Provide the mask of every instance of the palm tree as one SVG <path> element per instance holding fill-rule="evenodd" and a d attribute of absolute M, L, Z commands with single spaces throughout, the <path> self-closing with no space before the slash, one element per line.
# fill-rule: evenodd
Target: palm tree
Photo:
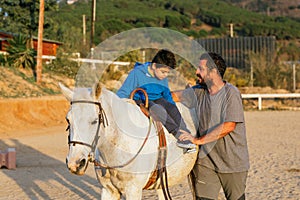
<path fill-rule="evenodd" d="M 33 48 L 29 48 L 28 42 L 30 41 L 28 37 L 20 34 L 13 37 L 13 38 L 8 41 L 8 44 L 6 48 L 8 54 L 8 63 L 13 66 L 17 68 L 19 67 L 28 68 L 32 69 L 34 73 L 35 69 L 36 61 L 35 57 L 37 53 L 36 52 Z"/>

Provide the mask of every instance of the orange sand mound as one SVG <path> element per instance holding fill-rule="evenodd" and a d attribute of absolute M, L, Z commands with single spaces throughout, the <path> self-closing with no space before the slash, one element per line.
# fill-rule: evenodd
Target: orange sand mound
<path fill-rule="evenodd" d="M 66 99 L 62 96 L 56 96 L 54 97 L 47 97 L 20 99 L 6 99 L 0 100 L 0 134 L 7 132 L 25 130 L 62 125 L 65 123 L 65 116 L 67 112 L 69 105 Z"/>

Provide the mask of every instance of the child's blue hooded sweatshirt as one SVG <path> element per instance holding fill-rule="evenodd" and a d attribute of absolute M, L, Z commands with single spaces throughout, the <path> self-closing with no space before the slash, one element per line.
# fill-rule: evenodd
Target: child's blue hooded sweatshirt
<path fill-rule="evenodd" d="M 160 80 L 155 77 L 154 77 L 148 72 L 148 68 L 151 64 L 151 62 L 147 62 L 143 64 L 141 63 L 136 63 L 133 70 L 128 74 L 128 76 L 121 87 L 117 92 L 116 94 L 121 98 L 129 98 L 130 94 L 133 90 L 137 88 L 141 88 L 145 90 L 146 91 L 148 95 L 149 101 L 153 101 L 158 99 L 163 98 L 170 102 L 171 103 L 175 104 L 175 103 L 172 98 L 170 90 L 168 84 L 168 80 L 167 78 Z M 145 100 L 144 94 L 137 92 L 134 97 L 134 100 Z"/>

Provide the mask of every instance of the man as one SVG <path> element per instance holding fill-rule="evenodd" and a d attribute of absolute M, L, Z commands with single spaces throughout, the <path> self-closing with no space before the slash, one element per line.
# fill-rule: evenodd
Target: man
<path fill-rule="evenodd" d="M 182 140 L 189 140 L 195 144 L 200 145 L 198 157 L 197 161 L 192 172 L 195 178 L 195 189 L 197 200 L 201 200 L 218 199 L 218 195 L 222 186 L 224 191 L 226 198 L 232 200 L 241 200 L 245 199 L 245 193 L 247 173 L 249 166 L 249 158 L 246 137 L 246 133 L 243 109 L 241 94 L 236 87 L 223 80 L 223 76 L 226 70 L 226 66 L 225 62 L 221 56 L 215 53 L 204 53 L 200 58 L 199 65 L 196 71 L 198 82 L 201 87 L 195 87 L 194 89 L 197 99 L 196 109 L 199 120 L 199 125 L 196 139 L 190 134 L 184 133 L 178 138 Z"/>
<path fill-rule="evenodd" d="M 147 92 L 149 100 L 149 104 L 150 114 L 157 120 L 161 121 L 168 131 L 174 135 L 177 140 L 181 132 L 180 133 L 179 129 L 188 130 L 174 101 L 173 101 L 171 93 L 168 85 L 168 81 L 167 77 L 171 69 L 175 69 L 176 65 L 175 55 L 171 52 L 167 50 L 163 49 L 158 51 L 152 60 L 152 62 L 147 62 L 143 64 L 137 62 L 132 71 L 131 71 L 121 87 L 116 94 L 121 98 L 129 98 L 130 94 L 134 89 L 138 88 L 142 88 Z M 178 140 L 176 145 L 189 151 L 186 152 L 191 153 L 195 152 L 195 145 L 188 141 L 182 141 Z M 137 93 L 134 95 L 134 99 L 138 104 L 145 101 L 144 93 Z"/>

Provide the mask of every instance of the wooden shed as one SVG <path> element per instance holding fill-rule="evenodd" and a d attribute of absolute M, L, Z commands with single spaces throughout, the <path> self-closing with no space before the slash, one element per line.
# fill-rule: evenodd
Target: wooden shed
<path fill-rule="evenodd" d="M 62 45 L 62 43 L 57 41 L 45 39 L 43 39 L 43 55 L 50 56 L 56 56 L 57 51 L 58 47 Z M 5 48 L 7 44 L 8 46 L 8 40 L 12 38 L 18 34 L 1 31 L 0 32 L 0 53 L 6 53 L 6 49 Z M 35 50 L 37 50 L 38 39 L 37 37 L 33 37 L 33 45 Z"/>

